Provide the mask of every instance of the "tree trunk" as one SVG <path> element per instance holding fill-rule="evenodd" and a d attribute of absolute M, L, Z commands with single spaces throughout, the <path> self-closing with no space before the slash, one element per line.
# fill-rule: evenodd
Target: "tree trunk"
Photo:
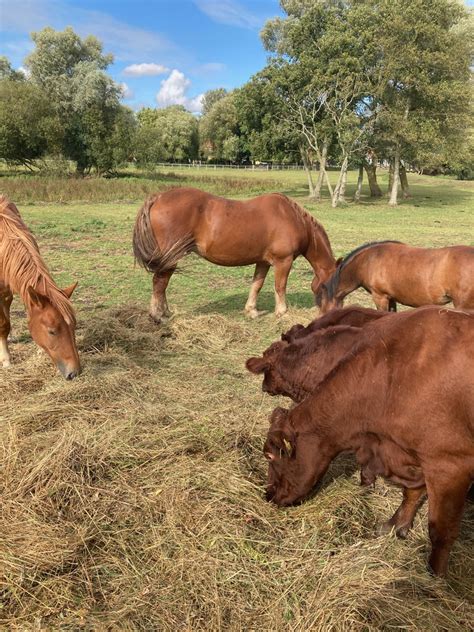
<path fill-rule="evenodd" d="M 340 194 L 344 179 L 346 176 L 348 164 L 348 158 L 349 157 L 345 156 L 342 163 L 337 184 L 334 190 L 332 197 L 332 205 L 331 203 L 332 208 L 336 208 L 340 199 Z"/>
<path fill-rule="evenodd" d="M 327 158 L 327 152 L 328 150 L 327 143 L 324 143 L 320 155 L 320 160 L 318 177 L 315 188 L 314 193 L 314 197 L 317 201 L 321 201 L 321 190 L 325 174 L 325 170 Z"/>
<path fill-rule="evenodd" d="M 341 185 L 339 191 L 339 201 L 341 201 L 345 202 L 345 198 L 347 179 L 347 166 L 346 169 L 343 171 L 341 181 Z"/>
<path fill-rule="evenodd" d="M 402 195 L 403 199 L 407 199 L 411 198 L 411 193 L 409 187 L 407 176 L 406 168 L 402 162 L 400 162 L 400 182 L 402 191 Z"/>
<path fill-rule="evenodd" d="M 305 171 L 307 176 L 308 181 L 309 195 L 310 199 L 315 197 L 315 189 L 312 177 L 311 169 L 311 165 L 305 150 L 301 145 L 300 150 Z"/>
<path fill-rule="evenodd" d="M 390 191 L 389 206 L 396 206 L 398 202 L 398 185 L 400 177 L 400 151 L 398 147 L 396 148 L 394 157 L 393 162 L 393 168 L 392 185 Z"/>
<path fill-rule="evenodd" d="M 367 174 L 371 197 L 382 197 L 383 194 L 377 182 L 376 171 L 376 167 L 375 162 L 369 163 L 365 161 L 363 166 Z"/>
<path fill-rule="evenodd" d="M 360 199 L 363 180 L 364 170 L 364 165 L 360 163 L 359 167 L 357 184 L 355 193 L 354 194 L 354 199 L 353 197 L 354 202 L 358 202 Z"/>
<path fill-rule="evenodd" d="M 393 164 L 393 160 L 390 160 L 389 171 L 388 186 L 387 190 L 387 194 L 389 197 L 393 187 L 393 171 L 394 167 Z"/>

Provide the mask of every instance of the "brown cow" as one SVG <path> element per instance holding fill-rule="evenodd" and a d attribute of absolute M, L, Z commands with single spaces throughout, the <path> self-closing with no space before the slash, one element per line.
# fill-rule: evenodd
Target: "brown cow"
<path fill-rule="evenodd" d="M 346 309 L 334 310 L 321 318 L 316 319 L 306 327 L 296 325 L 282 336 L 283 340 L 274 343 L 264 352 L 262 357 L 250 357 L 246 363 L 247 369 L 256 374 L 264 374 L 262 390 L 272 395 L 286 395 L 296 402 L 300 402 L 316 389 L 318 384 L 353 346 L 358 341 L 362 325 L 382 317 L 387 317 L 389 313 L 356 307 Z"/>
<path fill-rule="evenodd" d="M 403 487 L 403 501 L 396 513 L 383 527 L 395 529 L 398 535 L 405 535 L 424 496 L 428 495 L 429 532 L 432 545 L 429 565 L 435 575 L 445 575 L 450 550 L 457 535 L 466 497 L 474 476 L 474 312 L 425 307 L 371 323 L 362 329 L 357 349 L 346 355 L 324 380 L 314 393 L 290 411 L 278 408 L 274 411 L 264 450 L 269 463 L 267 499 L 285 507 L 303 499 L 321 479 L 332 460 L 341 452 L 348 451 L 355 453 L 362 470 L 362 481 L 368 485 L 380 475 Z"/>
<path fill-rule="evenodd" d="M 387 316 L 387 312 L 381 312 L 370 308 L 366 308 L 358 306 L 351 306 L 346 308 L 337 308 L 313 320 L 306 327 L 300 324 L 296 324 L 286 332 L 281 335 L 281 339 L 288 342 L 292 342 L 309 334 L 335 325 L 349 325 L 355 327 L 362 327 L 368 322 Z"/>

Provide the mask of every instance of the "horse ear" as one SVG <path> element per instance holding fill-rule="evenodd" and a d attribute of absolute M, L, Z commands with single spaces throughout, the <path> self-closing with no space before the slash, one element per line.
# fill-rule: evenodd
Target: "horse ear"
<path fill-rule="evenodd" d="M 73 293 L 76 288 L 78 284 L 78 282 L 76 282 L 66 288 L 62 289 L 61 292 L 69 299 Z"/>
<path fill-rule="evenodd" d="M 246 368 L 251 372 L 256 374 L 260 374 L 264 372 L 270 366 L 267 360 L 262 357 L 250 357 L 246 362 Z"/>
<path fill-rule="evenodd" d="M 35 306 L 42 309 L 45 308 L 49 301 L 48 297 L 34 289 L 32 286 L 28 286 L 27 290 L 31 300 Z"/>

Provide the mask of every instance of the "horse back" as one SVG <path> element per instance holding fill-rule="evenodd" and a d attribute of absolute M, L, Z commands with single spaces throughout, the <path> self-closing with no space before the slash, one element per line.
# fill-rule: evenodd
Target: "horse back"
<path fill-rule="evenodd" d="M 206 259 L 222 265 L 243 265 L 263 260 L 273 263 L 273 259 L 283 258 L 300 254 L 307 248 L 308 230 L 302 209 L 299 213 L 292 202 L 281 194 L 265 194 L 249 200 L 230 200 L 193 188 L 179 188 L 157 195 L 150 209 L 150 221 L 157 243 L 162 250 L 168 248 L 186 235 L 192 235 L 195 245 L 195 251 Z"/>

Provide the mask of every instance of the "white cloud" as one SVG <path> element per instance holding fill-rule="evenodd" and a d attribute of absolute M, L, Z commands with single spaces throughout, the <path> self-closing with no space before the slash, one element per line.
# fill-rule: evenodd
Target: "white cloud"
<path fill-rule="evenodd" d="M 191 81 L 181 72 L 174 68 L 169 77 L 161 81 L 161 86 L 159 91 L 156 96 L 157 103 L 162 107 L 178 104 L 193 112 L 200 112 L 202 107 L 202 102 L 204 94 L 191 98 L 187 96 L 188 89 L 191 85 Z"/>
<path fill-rule="evenodd" d="M 31 74 L 29 70 L 26 68 L 22 66 L 19 66 L 18 68 L 18 72 L 22 73 L 26 78 L 29 78 Z"/>
<path fill-rule="evenodd" d="M 122 93 L 122 97 L 126 100 L 132 99 L 134 97 L 134 93 L 125 82 L 123 82 L 119 84 Z"/>
<path fill-rule="evenodd" d="M 169 72 L 169 68 L 159 64 L 153 63 L 142 63 L 138 64 L 132 64 L 128 66 L 123 70 L 123 74 L 127 76 L 153 76 L 163 74 Z"/>
<path fill-rule="evenodd" d="M 210 18 L 218 23 L 245 28 L 253 29 L 261 26 L 261 19 L 248 11 L 240 4 L 234 0 L 194 0 L 197 7 Z"/>

